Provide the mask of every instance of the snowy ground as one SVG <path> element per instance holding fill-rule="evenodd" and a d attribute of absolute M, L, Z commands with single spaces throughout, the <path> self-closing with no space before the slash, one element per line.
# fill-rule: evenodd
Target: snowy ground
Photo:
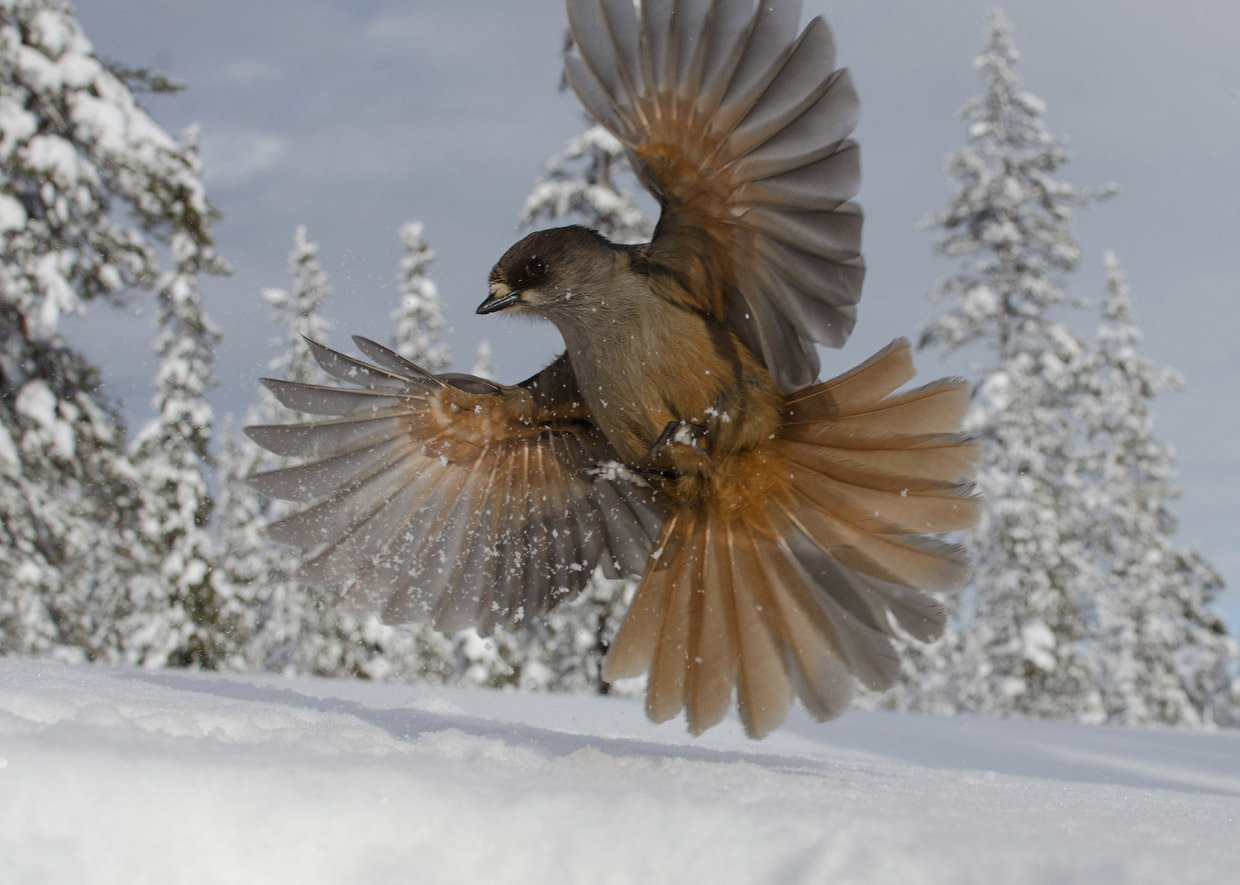
<path fill-rule="evenodd" d="M 747 742 L 731 722 L 695 741 L 678 725 L 649 726 L 637 701 L 333 682 L 72 667 L 41 661 L 0 659 L 0 883 L 416 883 L 691 882 L 1001 883 L 1234 882 L 1240 863 L 1240 736 L 854 712 L 829 725 L 816 725 L 798 713 L 786 728 L 762 743 Z"/>

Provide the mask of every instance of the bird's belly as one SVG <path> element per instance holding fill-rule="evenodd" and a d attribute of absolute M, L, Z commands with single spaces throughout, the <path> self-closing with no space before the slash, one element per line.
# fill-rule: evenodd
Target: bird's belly
<path fill-rule="evenodd" d="M 724 401 L 734 403 L 736 421 L 745 422 L 754 410 L 744 394 L 729 395 L 749 385 L 710 351 L 695 346 L 691 335 L 674 342 L 664 341 L 659 346 L 642 348 L 640 339 L 626 347 L 570 353 L 581 390 L 595 422 L 623 460 L 634 467 L 651 466 L 654 460 L 651 450 L 672 422 L 705 423 Z"/>
<path fill-rule="evenodd" d="M 644 372 L 636 377 L 611 378 L 606 385 L 594 386 L 593 394 L 583 391 L 595 422 L 623 460 L 632 466 L 647 466 L 651 460 L 651 449 L 669 423 L 685 417 L 690 412 L 676 408 L 676 404 L 667 402 L 661 397 L 656 382 Z"/>

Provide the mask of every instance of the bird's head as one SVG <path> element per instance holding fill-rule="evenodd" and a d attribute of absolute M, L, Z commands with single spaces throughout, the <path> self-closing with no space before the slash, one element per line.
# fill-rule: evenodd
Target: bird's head
<path fill-rule="evenodd" d="M 566 319 L 597 307 L 612 289 L 622 251 L 596 232 L 580 226 L 571 226 L 536 232 L 527 236 L 509 249 L 494 267 L 489 277 L 489 297 L 476 309 L 479 314 L 507 311 L 536 314 L 552 320 Z"/>

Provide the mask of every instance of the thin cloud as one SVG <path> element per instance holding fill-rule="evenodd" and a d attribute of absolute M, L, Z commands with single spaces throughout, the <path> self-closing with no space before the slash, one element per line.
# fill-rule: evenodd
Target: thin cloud
<path fill-rule="evenodd" d="M 206 181 L 210 187 L 227 190 L 249 182 L 276 166 L 285 154 L 287 147 L 287 140 L 276 133 L 245 129 L 231 128 L 218 124 L 203 130 L 202 154 Z"/>

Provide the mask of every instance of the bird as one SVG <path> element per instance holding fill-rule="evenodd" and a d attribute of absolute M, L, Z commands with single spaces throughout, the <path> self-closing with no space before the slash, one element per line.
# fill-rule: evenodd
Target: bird
<path fill-rule="evenodd" d="M 605 680 L 646 676 L 646 716 L 659 723 L 682 715 L 695 736 L 725 719 L 734 706 L 747 735 L 760 739 L 783 723 L 795 699 L 820 722 L 840 715 L 860 688 L 881 692 L 899 676 L 901 640 L 933 641 L 946 626 L 945 599 L 968 582 L 969 560 L 954 535 L 975 526 L 981 505 L 972 485 L 978 442 L 961 431 L 971 387 L 957 377 L 908 388 L 915 374 L 908 340 L 899 339 L 855 368 L 821 382 L 818 346 L 842 347 L 854 327 L 863 278 L 855 88 L 848 70 L 837 68 L 834 36 L 820 16 L 800 29 L 800 2 L 784 0 L 566 0 L 572 50 L 565 57 L 565 77 L 593 119 L 620 141 L 639 180 L 660 204 L 660 218 L 649 243 L 620 245 L 581 225 L 536 231 L 513 245 L 493 267 L 479 314 L 525 315 L 553 323 L 565 350 L 534 376 L 511 386 L 456 373 L 431 374 L 371 339 L 355 337 L 360 359 L 307 340 L 321 369 L 349 387 L 263 380 L 282 404 L 312 416 L 306 423 L 247 428 L 256 444 L 301 463 L 256 474 L 250 481 L 262 494 L 306 505 L 268 527 L 272 538 L 310 551 L 298 576 L 344 605 L 398 623 L 426 620 L 441 630 L 519 628 L 579 593 L 597 569 L 610 576 L 641 576 L 635 595 L 603 664 Z"/>

